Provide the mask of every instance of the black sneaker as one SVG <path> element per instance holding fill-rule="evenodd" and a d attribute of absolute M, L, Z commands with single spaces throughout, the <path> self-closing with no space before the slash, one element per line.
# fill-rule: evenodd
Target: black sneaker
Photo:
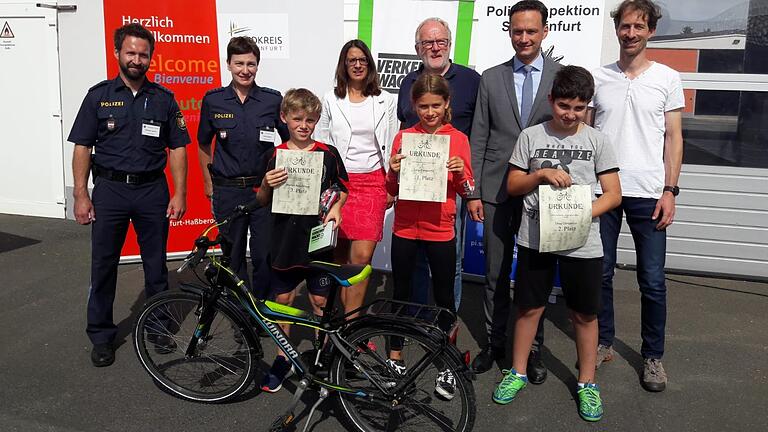
<path fill-rule="evenodd" d="M 455 377 L 452 371 L 448 369 L 439 372 L 435 382 L 435 393 L 440 397 L 445 400 L 450 400 L 454 398 L 456 386 Z"/>
<path fill-rule="evenodd" d="M 396 375 L 400 376 L 404 376 L 406 373 L 406 364 L 403 360 L 399 360 L 387 359 L 386 364 L 393 370 Z M 385 388 L 392 388 L 397 385 L 397 381 L 390 381 L 384 383 Z M 391 374 L 388 371 L 387 374 Z"/>
<path fill-rule="evenodd" d="M 105 343 L 103 344 L 94 344 L 91 353 L 91 359 L 93 366 L 98 367 L 105 367 L 109 366 L 113 364 L 115 359 L 115 353 L 114 348 L 111 343 Z"/>
<path fill-rule="evenodd" d="M 406 365 L 404 361 L 405 360 L 399 360 L 387 359 L 386 361 L 387 365 L 395 371 L 399 376 L 405 375 L 406 371 Z"/>

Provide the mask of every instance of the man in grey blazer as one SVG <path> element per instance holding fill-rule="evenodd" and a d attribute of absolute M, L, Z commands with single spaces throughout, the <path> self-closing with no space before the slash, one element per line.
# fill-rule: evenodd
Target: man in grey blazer
<path fill-rule="evenodd" d="M 541 43 L 547 34 L 547 7 L 538 0 L 522 0 L 510 9 L 510 38 L 516 54 L 512 59 L 485 71 L 482 75 L 473 122 L 470 142 L 472 166 L 476 181 L 476 191 L 467 205 L 470 218 L 484 224 L 484 249 L 486 260 L 486 284 L 484 304 L 488 342 L 472 363 L 475 373 L 482 373 L 490 369 L 495 361 L 503 358 L 506 345 L 506 330 L 510 307 L 510 274 L 513 257 L 514 237 L 519 227 L 522 208 L 522 197 L 509 197 L 506 188 L 508 164 L 514 146 L 522 129 L 551 119 L 551 109 L 547 100 L 554 76 L 560 65 L 542 54 Z M 541 322 L 528 365 L 528 378 L 531 383 L 540 384 L 546 379 L 547 372 L 541 361 L 540 347 L 543 342 Z"/>

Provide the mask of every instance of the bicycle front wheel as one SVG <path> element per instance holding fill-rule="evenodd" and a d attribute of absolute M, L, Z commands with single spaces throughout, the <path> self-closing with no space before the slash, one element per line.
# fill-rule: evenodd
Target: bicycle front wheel
<path fill-rule="evenodd" d="M 143 367 L 161 386 L 181 398 L 202 402 L 221 402 L 233 398 L 246 388 L 253 378 L 253 367 L 255 363 L 255 343 L 249 333 L 243 331 L 242 322 L 238 314 L 221 301 L 216 304 L 216 312 L 205 338 L 198 342 L 193 354 L 189 357 L 186 352 L 198 326 L 201 296 L 185 292 L 165 292 L 151 298 L 145 305 L 136 322 L 134 330 L 134 348 Z"/>
<path fill-rule="evenodd" d="M 331 368 L 331 377 L 334 383 L 341 387 L 361 390 L 366 396 L 338 392 L 338 406 L 340 410 L 340 418 L 349 429 L 363 432 L 372 431 L 459 431 L 464 432 L 472 430 L 476 413 L 474 388 L 470 380 L 462 373 L 464 366 L 456 362 L 445 350 L 456 349 L 451 346 L 441 347 L 432 340 L 405 326 L 390 329 L 364 328 L 343 339 L 354 346 L 367 348 L 358 350 L 357 363 L 371 378 L 360 372 L 342 355 L 337 354 Z M 401 354 L 406 364 L 406 375 L 394 373 L 384 363 L 388 357 L 389 344 L 393 337 L 403 342 Z M 409 376 L 408 368 L 423 368 L 397 401 L 389 400 L 373 382 L 385 383 L 385 387 L 395 387 Z M 437 376 L 447 370 L 454 374 L 455 390 L 453 397 L 448 400 L 436 392 Z"/>

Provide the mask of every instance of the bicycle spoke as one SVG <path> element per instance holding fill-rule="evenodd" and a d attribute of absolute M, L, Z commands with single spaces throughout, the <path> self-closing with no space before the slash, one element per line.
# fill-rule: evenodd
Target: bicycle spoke
<path fill-rule="evenodd" d="M 412 407 L 419 412 L 416 414 L 416 418 L 420 418 L 419 413 L 434 420 L 441 429 L 445 431 L 453 431 L 452 421 L 444 414 L 436 409 L 429 403 L 419 403 L 411 399 L 410 403 L 406 406 Z"/>
<path fill-rule="evenodd" d="M 369 396 L 362 398 L 347 394 L 340 394 L 342 411 L 352 423 L 355 430 L 428 432 L 463 431 L 471 430 L 471 425 L 474 421 L 474 407 L 469 406 L 474 400 L 474 394 L 470 383 L 465 382 L 467 378 L 457 377 L 461 381 L 457 387 L 455 395 L 451 400 L 444 400 L 435 395 L 435 382 L 438 374 L 450 364 L 450 358 L 444 351 L 451 348 L 418 333 L 403 331 L 379 329 L 362 329 L 346 341 L 352 346 L 372 346 L 355 358 L 355 363 L 365 371 L 370 378 L 356 371 L 347 359 L 337 360 L 333 376 L 349 387 L 363 390 Z M 391 352 L 390 340 L 404 337 L 402 348 L 399 353 L 406 366 L 406 374 L 400 375 L 385 362 Z M 388 383 L 394 393 L 380 392 L 375 389 L 374 381 Z"/>
<path fill-rule="evenodd" d="M 235 312 L 217 308 L 207 331 L 202 339 L 198 341 L 196 349 L 192 356 L 186 356 L 187 348 L 195 333 L 198 323 L 198 315 L 194 313 L 199 306 L 199 296 L 189 293 L 169 293 L 159 295 L 164 298 L 149 306 L 141 316 L 134 334 L 138 340 L 134 345 L 138 351 L 143 366 L 152 374 L 155 379 L 172 392 L 189 399 L 208 401 L 219 401 L 235 395 L 251 380 L 252 351 L 249 340 L 244 338 L 242 343 L 234 340 L 241 333 Z M 176 344 L 175 349 L 164 351 L 153 343 L 160 335 L 170 337 Z"/>

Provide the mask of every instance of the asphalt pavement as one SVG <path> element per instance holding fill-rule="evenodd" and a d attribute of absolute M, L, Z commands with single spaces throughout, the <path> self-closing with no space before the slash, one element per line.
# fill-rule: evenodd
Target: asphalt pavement
<path fill-rule="evenodd" d="M 0 431 L 264 431 L 292 397 L 288 391 L 264 395 L 254 386 L 237 402 L 214 405 L 186 402 L 161 391 L 141 367 L 129 341 L 133 321 L 143 302 L 143 270 L 138 264 L 120 266 L 114 317 L 120 328 L 116 364 L 106 368 L 93 368 L 89 361 L 90 344 L 85 332 L 85 306 L 88 294 L 90 253 L 90 229 L 66 220 L 0 215 L 0 269 L 5 280 L 0 291 Z M 640 353 L 640 299 L 634 271 L 618 270 L 616 278 L 615 303 L 617 324 L 616 359 L 600 368 L 596 377 L 602 388 L 605 416 L 597 425 L 579 420 L 573 389 L 576 380 L 574 334 L 562 299 L 546 310 L 544 360 L 550 375 L 543 385 L 527 387 L 511 405 L 500 406 L 493 403 L 490 396 L 501 375 L 499 368 L 478 376 L 474 384 L 477 400 L 476 431 L 538 430 L 707 431 L 768 431 L 768 283 L 669 275 L 667 340 L 664 364 L 670 379 L 665 393 L 646 393 L 639 385 Z M 484 340 L 481 284 L 465 282 L 460 317 L 462 324 L 458 346 L 475 354 Z M 316 432 L 342 430 L 330 403 L 325 403 L 314 418 L 310 429 Z M 391 279 L 386 274 L 374 273 L 369 290 L 370 296 L 387 296 L 391 291 Z M 192 277 L 171 272 L 171 287 Z M 305 395 L 302 406 L 313 403 L 315 396 Z M 180 263 L 172 261 L 168 267 L 174 270 Z M 295 389 L 295 381 L 284 387 Z M 508 360 L 499 367 L 510 367 Z"/>

